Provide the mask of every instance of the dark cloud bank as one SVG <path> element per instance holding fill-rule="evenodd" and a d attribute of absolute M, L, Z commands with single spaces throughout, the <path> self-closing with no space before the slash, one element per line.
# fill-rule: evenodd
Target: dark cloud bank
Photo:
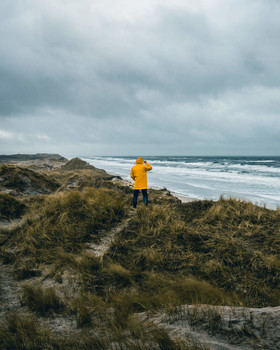
<path fill-rule="evenodd" d="M 66 155 L 114 155 L 147 154 L 209 155 L 214 154 L 237 155 L 278 155 L 280 143 L 280 79 L 279 75 L 280 49 L 280 2 L 267 0 L 207 1 L 112 1 L 106 0 L 93 2 L 89 0 L 73 1 L 3 0 L 0 4 L 1 51 L 0 56 L 0 141 L 1 153 L 34 152 L 57 152 Z"/>

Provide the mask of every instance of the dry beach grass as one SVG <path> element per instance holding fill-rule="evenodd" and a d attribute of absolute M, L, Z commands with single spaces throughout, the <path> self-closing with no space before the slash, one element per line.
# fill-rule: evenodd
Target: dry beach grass
<path fill-rule="evenodd" d="M 234 349 L 241 345 L 246 349 L 279 347 L 279 337 L 271 331 L 270 317 L 265 310 L 263 318 L 248 308 L 255 308 L 274 307 L 276 313 L 280 304 L 280 210 L 273 211 L 239 200 L 202 201 L 183 203 L 164 190 L 150 190 L 150 207 L 140 205 L 136 211 L 131 210 L 132 189 L 120 181 L 115 181 L 102 170 L 88 167 L 76 160 L 63 168 L 32 170 L 22 166 L 2 165 L 2 171 L 21 174 L 14 185 L 11 180 L 1 183 L 0 212 L 2 222 L 0 240 L 1 269 L 0 278 L 1 314 L 0 335 L 0 347 L 4 349 L 199 349 L 214 348 Z M 46 183 L 58 184 L 43 194 L 38 189 L 41 180 L 43 189 Z M 27 176 L 37 178 L 34 187 L 32 181 L 20 181 Z M 22 219 L 20 225 L 12 226 L 14 219 Z M 12 229 L 4 225 L 8 220 L 11 224 Z"/>

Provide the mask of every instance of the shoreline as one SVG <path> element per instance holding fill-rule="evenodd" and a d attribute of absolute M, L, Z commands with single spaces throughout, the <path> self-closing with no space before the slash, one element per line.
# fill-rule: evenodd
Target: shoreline
<path fill-rule="evenodd" d="M 177 193 L 173 191 L 170 191 L 168 188 L 155 186 L 151 186 L 147 188 L 149 189 L 160 190 L 164 190 L 174 197 L 178 199 L 183 203 L 188 203 L 202 200 L 202 199 L 191 197 Z M 278 208 L 276 208 L 266 207 L 266 205 L 262 203 L 254 202 L 252 200 L 246 199 L 239 197 L 230 197 L 222 196 L 220 197 L 227 198 L 234 198 L 234 199 L 252 203 L 252 204 L 257 206 L 260 207 L 265 207 L 270 210 L 278 210 Z M 121 176 L 114 173 L 111 173 L 103 169 L 101 169 L 107 172 L 109 174 L 116 177 L 116 179 L 112 181 L 119 181 L 123 183 L 123 185 L 133 188 L 133 183 L 128 180 L 122 178 Z M 215 202 L 218 200 L 212 199 L 207 199 Z M 118 178 L 121 177 L 121 180 Z"/>
<path fill-rule="evenodd" d="M 153 185 L 166 188 L 184 201 L 189 197 L 199 200 L 209 200 L 218 201 L 221 197 L 226 198 L 234 198 L 250 202 L 258 206 L 264 206 L 269 209 L 275 210 L 280 207 L 280 198 L 279 193 L 274 189 L 280 187 L 279 172 L 280 159 L 270 164 L 265 163 L 261 156 L 256 159 L 239 159 L 232 161 L 230 157 L 220 160 L 211 157 L 211 161 L 203 158 L 194 157 L 193 161 L 173 158 L 163 158 L 159 156 L 150 158 L 152 166 L 154 161 L 153 175 L 150 175 L 150 179 Z M 95 164 L 101 168 L 120 174 L 127 179 L 129 178 L 129 167 L 134 163 L 132 158 L 122 160 L 117 158 L 112 157 L 106 160 L 106 157 L 100 157 L 96 159 L 94 157 L 86 159 L 90 164 Z M 149 185 L 151 185 L 150 181 L 148 180 Z"/>
<path fill-rule="evenodd" d="M 26 155 L 24 155 L 15 160 L 9 160 L 6 164 L 12 164 L 22 166 L 30 167 L 34 170 L 40 171 L 44 170 L 48 171 L 58 169 L 62 166 L 66 164 L 68 160 L 60 155 L 53 155 L 49 154 L 48 157 L 40 157 L 40 155 L 36 158 L 34 154 L 34 159 L 26 159 Z M 187 195 L 173 191 L 163 185 L 162 187 L 154 185 L 147 188 L 149 189 L 164 190 L 174 197 L 178 199 L 183 203 L 187 203 L 202 200 L 201 198 L 190 197 Z M 280 206 L 276 203 L 273 205 L 266 204 L 263 200 L 252 199 L 239 196 L 221 195 L 221 197 L 226 198 L 234 198 L 238 200 L 245 201 L 249 202 L 255 205 L 260 207 L 264 207 L 271 210 L 279 210 Z M 133 183 L 128 177 L 125 179 L 120 175 L 114 172 L 109 172 L 102 168 L 98 168 L 93 165 L 94 168 L 104 172 L 112 176 L 113 181 L 120 181 L 124 185 L 133 188 Z M 206 198 L 205 199 L 216 201 L 220 199 L 218 198 L 216 199 Z M 80 159 L 88 164 L 91 165 L 87 160 Z M 29 155 L 30 158 L 33 155 Z"/>
<path fill-rule="evenodd" d="M 149 189 L 160 190 L 165 190 L 169 192 L 172 196 L 177 198 L 178 199 L 183 203 L 187 203 L 196 201 L 200 201 L 199 200 L 198 198 L 188 197 L 170 190 L 168 188 L 155 186 L 151 186 L 147 188 Z M 125 185 L 133 188 L 133 182 L 127 179 L 125 179 L 119 174 L 112 172 L 110 172 L 104 169 L 100 169 L 106 171 L 108 174 L 116 177 L 116 178 L 111 180 L 116 181 L 120 181 Z M 88 163 L 88 159 L 83 157 L 84 158 L 80 158 Z M 119 178 L 120 176 L 121 180 Z"/>
<path fill-rule="evenodd" d="M 181 195 L 177 194 L 174 192 L 170 192 L 172 196 L 173 196 L 177 198 L 183 203 L 188 203 L 198 201 L 200 200 L 195 198 L 189 197 L 188 197 Z"/>
<path fill-rule="evenodd" d="M 188 197 L 169 190 L 170 189 L 165 188 L 161 188 L 156 186 L 147 187 L 149 191 L 149 189 L 165 191 L 169 193 L 170 193 L 170 195 L 178 199 L 183 203 L 188 203 L 196 201 L 199 201 L 199 199 L 191 197 Z M 109 174 L 116 177 L 111 180 L 114 182 L 121 182 L 122 184 L 131 188 L 133 188 L 133 183 L 128 180 L 123 179 L 121 176 L 116 174 L 110 173 L 106 171 Z M 121 179 L 118 178 L 121 177 Z"/>
<path fill-rule="evenodd" d="M 189 203 L 199 201 L 203 200 L 197 198 L 185 196 L 181 194 L 171 191 L 167 188 L 164 187 L 162 188 L 155 186 L 151 186 L 147 188 L 149 189 L 165 191 L 171 195 L 172 196 L 178 199 L 183 203 Z M 128 180 L 123 179 L 121 176 L 114 173 L 110 173 L 103 169 L 101 169 L 105 171 L 109 174 L 116 177 L 117 178 L 111 180 L 114 181 L 118 181 L 122 183 L 124 185 L 129 187 L 133 189 L 133 183 Z M 230 198 L 234 198 L 234 199 L 243 201 L 251 203 L 259 207 L 266 207 L 266 206 L 260 203 L 255 203 L 252 201 L 237 197 L 228 197 Z M 276 208 L 267 208 L 270 210 L 279 210 Z M 215 202 L 218 200 L 211 199 L 207 199 Z M 118 178 L 121 177 L 121 180 Z"/>

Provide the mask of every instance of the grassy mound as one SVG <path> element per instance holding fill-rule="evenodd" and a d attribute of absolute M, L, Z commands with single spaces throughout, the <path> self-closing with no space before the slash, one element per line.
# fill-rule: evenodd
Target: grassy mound
<path fill-rule="evenodd" d="M 164 276 L 171 281 L 189 276 L 193 276 L 200 281 L 205 281 L 227 294 L 231 294 L 233 303 L 239 302 L 248 306 L 280 305 L 280 212 L 258 207 L 250 203 L 234 200 L 220 200 L 215 203 L 205 202 L 190 203 L 182 205 L 178 208 L 155 206 L 147 210 L 143 207 L 137 211 L 137 215 L 127 228 L 123 231 L 107 256 L 108 260 L 118 263 L 132 274 L 133 283 L 137 283 L 137 278 L 140 278 L 139 289 L 143 287 L 144 274 L 153 274 L 158 281 Z"/>
<path fill-rule="evenodd" d="M 29 210 L 30 216 L 26 224 L 16 238 L 22 240 L 21 251 L 24 256 L 30 256 L 35 257 L 37 261 L 48 261 L 56 259 L 55 249 L 59 249 L 69 252 L 80 252 L 83 248 L 83 244 L 91 238 L 97 237 L 101 230 L 109 227 L 118 221 L 124 216 L 125 212 L 124 206 L 119 195 L 112 191 L 104 189 L 97 189 L 87 188 L 83 191 L 74 191 L 55 194 L 38 198 L 33 204 Z"/>
<path fill-rule="evenodd" d="M 183 204 L 172 196 L 164 195 L 164 191 L 149 190 L 150 207 L 146 208 L 140 200 L 138 210 L 129 211 L 132 199 L 132 189 L 110 182 L 96 169 L 83 169 L 74 171 L 52 171 L 49 180 L 56 178 L 61 191 L 53 194 L 34 196 L 24 200 L 27 220 L 23 225 L 8 233 L 0 252 L 3 264 L 8 264 L 20 286 L 22 311 L 16 315 L 7 315 L 0 324 L 0 347 L 7 348 L 38 348 L 42 347 L 60 349 L 109 349 L 113 348 L 136 349 L 203 349 L 190 340 L 182 343 L 170 337 L 165 330 L 148 321 L 137 321 L 134 313 L 176 312 L 178 306 L 186 304 L 237 305 L 258 307 L 280 305 L 280 210 L 268 210 L 243 201 L 221 199 L 217 202 L 201 201 Z M 21 214 L 18 200 L 8 195 L 1 195 L 0 200 L 1 215 L 11 218 Z M 100 259 L 89 248 L 89 242 L 97 243 L 110 232 L 117 232 L 114 241 L 105 255 Z M 70 333 L 58 335 L 54 329 L 50 330 L 43 324 L 52 326 L 57 319 L 71 320 Z"/>
<path fill-rule="evenodd" d="M 84 161 L 79 158 L 73 158 L 60 168 L 63 170 L 69 171 L 74 170 L 91 169 L 96 169 L 96 168 L 85 161 Z"/>
<path fill-rule="evenodd" d="M 49 193 L 53 192 L 59 188 L 59 184 L 55 180 L 50 177 L 35 171 L 29 169 L 24 167 L 20 167 L 11 165 L 2 165 L 0 168 L 0 187 L 15 191 L 17 194 L 32 195 Z"/>

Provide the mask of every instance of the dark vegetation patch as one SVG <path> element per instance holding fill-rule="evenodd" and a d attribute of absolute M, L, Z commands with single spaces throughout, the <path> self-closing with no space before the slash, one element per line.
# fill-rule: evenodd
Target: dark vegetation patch
<path fill-rule="evenodd" d="M 20 315 L 17 313 L 10 313 L 5 319 L 1 320 L 0 325 L 0 349 L 14 350 L 33 349 L 31 350 L 40 349 L 45 349 L 46 344 L 50 344 L 50 334 L 49 330 L 39 326 L 36 318 L 31 314 L 27 313 Z"/>
<path fill-rule="evenodd" d="M 16 271 L 16 274 L 15 274 L 18 280 L 26 280 L 34 277 L 38 277 L 42 274 L 40 270 L 37 270 L 31 267 L 28 268 L 26 265 L 22 268 L 18 268 Z"/>
<path fill-rule="evenodd" d="M 195 201 L 187 203 L 182 203 L 178 208 L 179 211 L 183 220 L 187 222 L 189 222 L 196 218 L 199 218 L 203 216 L 207 210 L 211 208 L 213 206 L 214 202 L 209 200 L 202 200 L 200 201 Z"/>
<path fill-rule="evenodd" d="M 52 312 L 58 313 L 58 312 L 62 311 L 64 305 L 63 304 L 57 294 L 54 287 L 43 288 L 39 285 L 29 285 L 27 284 L 23 286 L 23 292 L 21 300 L 22 305 L 28 305 L 29 309 L 37 313 L 38 315 L 45 316 Z"/>
<path fill-rule="evenodd" d="M 9 220 L 20 218 L 23 214 L 25 210 L 26 206 L 21 202 L 12 196 L 5 193 L 0 193 L 0 219 L 4 219 Z"/>

